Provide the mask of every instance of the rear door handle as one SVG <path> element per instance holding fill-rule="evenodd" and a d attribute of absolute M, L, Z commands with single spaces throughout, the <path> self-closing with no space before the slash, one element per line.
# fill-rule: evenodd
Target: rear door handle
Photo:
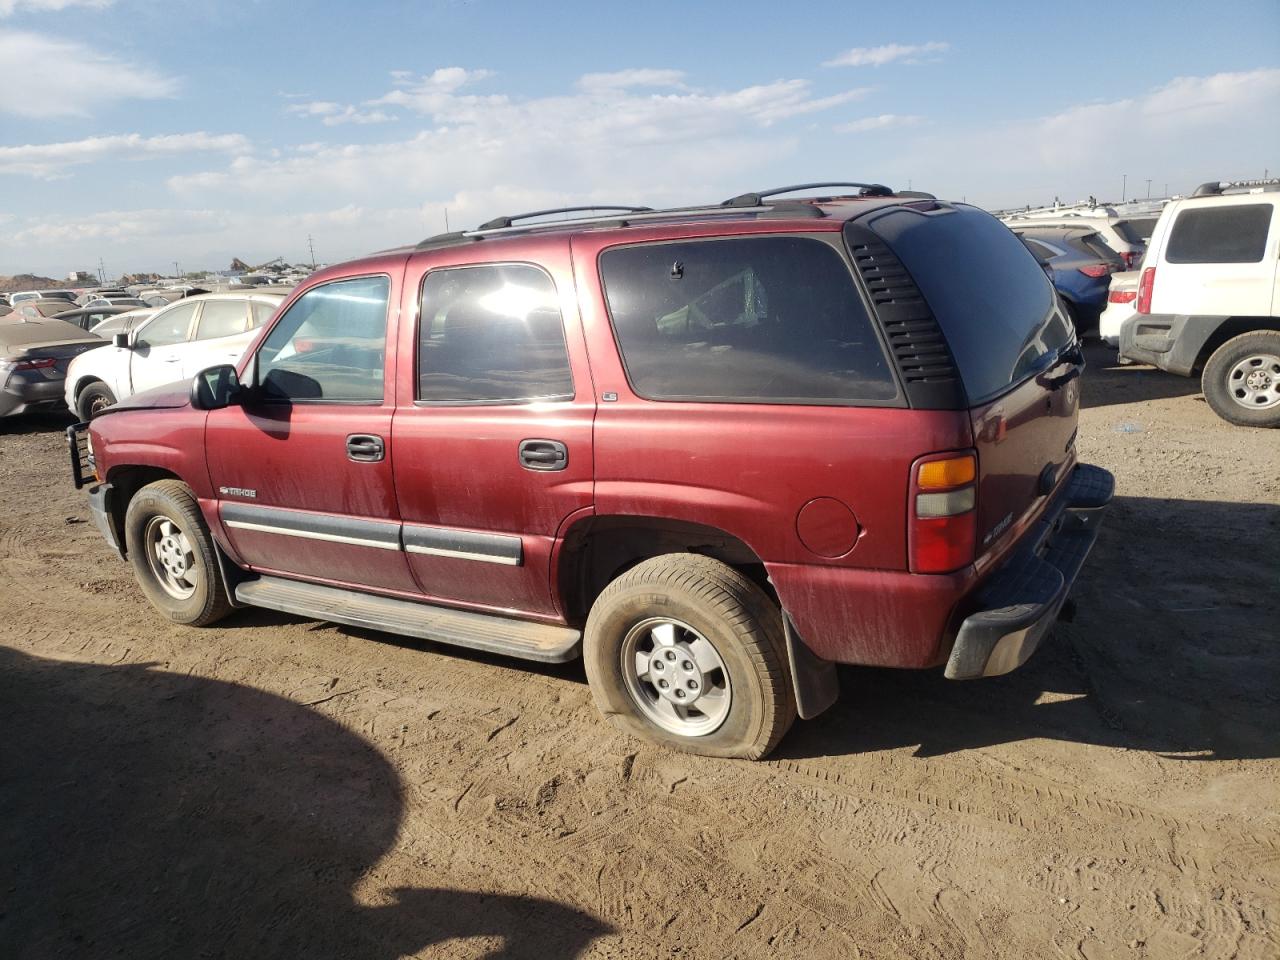
<path fill-rule="evenodd" d="M 378 462 L 383 460 L 385 456 L 385 444 L 382 437 L 374 435 L 352 434 L 346 438 L 346 447 L 348 459 L 359 462 Z"/>
<path fill-rule="evenodd" d="M 523 468 L 536 471 L 561 471 L 567 468 L 567 447 L 563 442 L 543 439 L 525 439 L 519 444 L 519 460 Z"/>

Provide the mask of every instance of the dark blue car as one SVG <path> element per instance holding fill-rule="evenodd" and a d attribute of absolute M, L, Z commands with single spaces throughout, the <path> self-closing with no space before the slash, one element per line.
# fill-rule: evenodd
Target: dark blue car
<path fill-rule="evenodd" d="M 1123 259 L 1102 240 L 1099 234 L 1084 227 L 1055 227 L 1023 228 L 1015 231 L 1045 268 L 1059 294 L 1067 304 L 1078 330 L 1096 329 L 1098 317 L 1106 305 L 1111 273 L 1125 270 Z"/>

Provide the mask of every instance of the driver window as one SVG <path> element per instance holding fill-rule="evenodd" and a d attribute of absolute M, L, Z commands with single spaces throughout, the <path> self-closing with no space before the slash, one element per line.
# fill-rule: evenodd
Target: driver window
<path fill-rule="evenodd" d="M 258 352 L 258 381 L 266 398 L 289 401 L 378 402 L 383 398 L 385 341 L 390 281 L 385 275 L 339 281 L 312 288 L 293 303 L 285 315 L 277 321 Z"/>
<path fill-rule="evenodd" d="M 137 345 L 153 348 L 178 344 L 187 341 L 191 321 L 197 309 L 198 303 L 189 303 L 164 312 L 157 316 L 140 331 Z"/>

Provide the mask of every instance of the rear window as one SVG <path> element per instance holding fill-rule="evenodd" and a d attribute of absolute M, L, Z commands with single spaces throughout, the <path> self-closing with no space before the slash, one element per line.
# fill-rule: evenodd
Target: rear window
<path fill-rule="evenodd" d="M 1052 285 L 1027 249 L 1004 224 L 976 208 L 960 206 L 932 214 L 898 208 L 873 218 L 867 224 L 890 245 L 923 293 L 948 342 L 972 404 L 991 398 L 1049 363 L 1075 335 L 1058 308 Z"/>
<path fill-rule="evenodd" d="M 1144 236 L 1130 221 L 1120 220 L 1111 222 L 1111 227 L 1125 242 L 1135 245 L 1142 245 L 1150 235 L 1150 226 Z M 1150 221 L 1142 221 L 1154 225 L 1154 220 Z"/>
<path fill-rule="evenodd" d="M 833 247 L 817 239 L 781 236 L 713 239 L 612 248 L 600 255 L 600 268 L 612 321 L 630 381 L 639 395 L 652 399 L 733 402 L 868 404 L 892 402 L 899 396 L 895 379 L 844 258 Z"/>
<path fill-rule="evenodd" d="M 1185 210 L 1177 215 L 1166 250 L 1166 260 L 1170 263 L 1241 263 L 1260 262 L 1263 258 L 1272 210 L 1271 204 L 1252 204 Z"/>

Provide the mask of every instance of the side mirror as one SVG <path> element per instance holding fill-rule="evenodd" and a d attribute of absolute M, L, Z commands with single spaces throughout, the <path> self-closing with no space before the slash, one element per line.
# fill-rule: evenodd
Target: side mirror
<path fill-rule="evenodd" d="M 123 349 L 129 349 L 129 332 L 119 332 L 113 335 L 112 341 L 115 347 Z"/>
<path fill-rule="evenodd" d="M 201 410 L 212 410 L 221 409 L 238 403 L 244 393 L 235 367 L 229 364 L 212 367 L 202 371 L 192 379 L 190 394 L 190 401 L 193 408 Z"/>

